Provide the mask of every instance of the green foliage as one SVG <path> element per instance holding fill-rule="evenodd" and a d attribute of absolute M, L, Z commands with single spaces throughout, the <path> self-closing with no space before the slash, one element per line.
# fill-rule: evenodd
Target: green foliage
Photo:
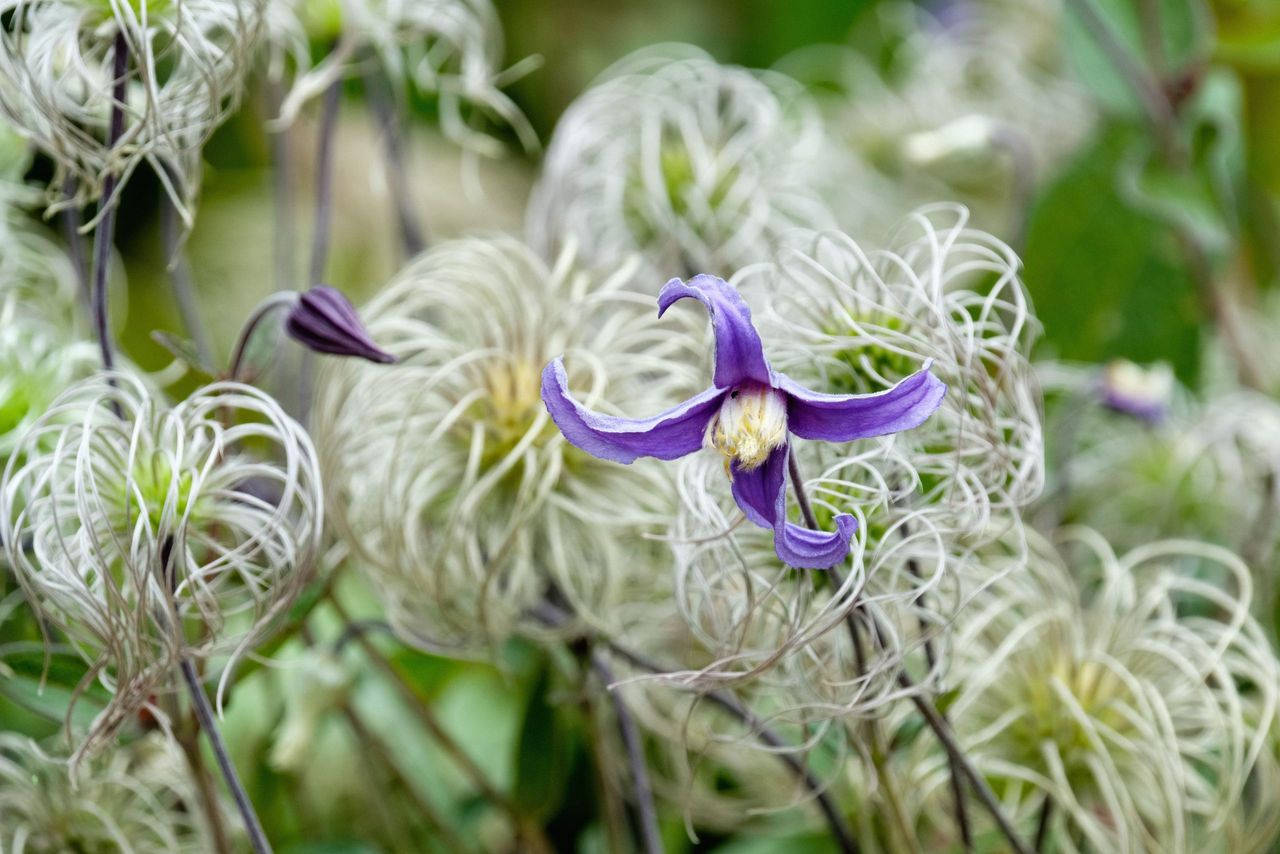
<path fill-rule="evenodd" d="M 1045 330 L 1043 349 L 1067 359 L 1094 361 L 1120 356 L 1139 362 L 1168 359 L 1184 380 L 1195 379 L 1201 319 L 1194 286 L 1171 230 L 1157 219 L 1128 205 L 1120 192 L 1121 173 L 1135 153 L 1147 150 L 1143 137 L 1131 126 L 1117 122 L 1104 129 L 1096 144 L 1081 154 L 1045 192 L 1034 209 L 1025 254 L 1025 278 Z"/>

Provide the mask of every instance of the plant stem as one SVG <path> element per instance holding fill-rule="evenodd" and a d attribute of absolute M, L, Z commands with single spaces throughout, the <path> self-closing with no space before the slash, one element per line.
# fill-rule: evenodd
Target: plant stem
<path fill-rule="evenodd" d="M 217 724 L 212 708 L 205 693 L 199 676 L 192 662 L 185 658 L 181 661 L 180 668 L 185 682 L 199 723 L 214 752 L 219 768 L 240 813 L 254 854 L 271 854 L 272 850 L 253 806 L 244 789 L 231 760 Z"/>
<path fill-rule="evenodd" d="M 506 813 L 517 833 L 525 838 L 531 850 L 549 852 L 554 850 L 538 828 L 526 821 L 513 802 L 498 790 L 485 773 L 443 727 L 430 707 L 367 637 L 363 631 L 354 631 L 353 637 L 368 659 L 388 680 L 434 739 L 484 798 Z M 330 604 L 344 625 L 351 626 L 355 623 L 331 589 L 328 593 Z"/>
<path fill-rule="evenodd" d="M 793 746 L 764 723 L 735 696 L 725 691 L 713 691 L 700 695 L 743 724 L 761 743 L 776 750 L 776 758 L 791 769 L 799 780 L 812 795 L 829 826 L 833 837 L 842 854 L 860 854 L 860 848 L 847 825 L 840 810 L 822 784 L 802 762 L 789 752 Z M 591 634 L 589 639 L 605 646 L 615 655 L 638 669 L 655 674 L 669 673 L 671 669 L 625 646 L 608 636 Z M 545 601 L 534 608 L 534 615 L 547 625 L 554 627 L 565 625 L 570 616 L 552 603 Z"/>
<path fill-rule="evenodd" d="M 92 299 L 92 312 L 100 349 L 103 368 L 109 372 L 115 366 L 109 325 L 107 291 L 111 249 L 113 241 L 116 213 L 118 206 L 118 177 L 114 171 L 109 171 L 104 181 L 101 204 L 105 206 L 100 218 L 95 235 Z M 113 91 L 106 144 L 108 149 L 114 149 L 123 133 L 125 101 L 127 94 L 127 76 L 129 49 L 125 34 L 122 29 L 116 33 L 113 51 Z"/>
<path fill-rule="evenodd" d="M 1050 796 L 1046 794 L 1043 802 L 1038 820 L 1034 844 L 1036 852 L 1044 852 L 1047 840 L 1049 827 L 1051 823 L 1053 808 L 1053 802 Z"/>
<path fill-rule="evenodd" d="M 1007 817 L 986 781 L 965 755 L 959 745 L 949 724 L 938 711 L 931 700 L 917 692 L 915 683 L 905 671 L 900 668 L 897 677 L 898 684 L 909 691 L 909 697 L 946 751 L 953 768 L 962 771 L 1007 840 L 1018 854 L 1032 854 Z M 808 499 L 794 455 L 789 455 L 789 474 L 805 522 L 812 529 L 818 529 L 817 521 Z M 856 651 L 861 647 L 856 614 L 864 609 L 857 605 L 845 618 Z M 838 565 L 827 570 L 836 586 L 842 587 L 846 581 Z M 872 639 L 876 640 L 883 635 L 874 614 L 866 612 L 871 621 Z"/>
<path fill-rule="evenodd" d="M 328 257 L 332 209 L 332 168 L 334 140 L 341 96 L 341 79 L 333 82 L 325 92 L 322 107 L 316 156 L 315 211 L 307 286 L 314 286 L 322 282 L 326 269 Z"/>
<path fill-rule="evenodd" d="M 627 755 L 632 781 L 634 799 L 643 850 L 647 854 L 662 854 L 664 847 L 659 830 L 653 796 L 639 732 L 627 706 L 619 692 L 610 688 L 617 681 L 602 653 L 594 649 L 591 654 L 591 666 L 603 683 L 614 710 Z"/>
<path fill-rule="evenodd" d="M 274 207 L 274 222 L 273 243 L 275 270 L 275 289 L 280 291 L 297 289 L 295 238 L 296 239 L 294 187 L 294 176 L 289 149 L 290 129 L 286 126 L 268 131 L 271 158 Z M 278 116 L 283 98 L 280 84 L 274 80 L 268 80 L 265 86 L 265 98 L 271 116 Z"/>
<path fill-rule="evenodd" d="M 297 299 L 297 293 L 290 291 L 284 291 L 271 294 L 257 306 L 245 322 L 232 353 L 227 376 L 232 381 L 248 381 L 249 378 L 243 377 L 244 360 L 254 333 L 264 320 L 275 311 L 292 306 Z"/>
<path fill-rule="evenodd" d="M 227 836 L 222 813 L 212 781 L 209 776 L 198 742 L 198 733 L 190 728 L 186 722 L 180 724 L 181 732 L 177 735 L 176 740 L 182 750 L 197 786 L 198 792 L 209 826 L 214 849 L 219 854 L 231 854 L 231 848 Z"/>
<path fill-rule="evenodd" d="M 190 267 L 183 246 L 178 224 L 177 207 L 166 193 L 161 203 L 161 228 L 167 267 L 171 287 L 184 329 L 191 340 L 202 363 L 206 366 L 213 365 L 213 355 L 207 332 L 200 320 L 198 307 L 194 292 Z"/>
<path fill-rule="evenodd" d="M 84 243 L 80 230 L 82 224 L 80 207 L 72 203 L 75 196 L 75 178 L 68 175 L 64 181 L 63 195 L 67 205 L 61 213 L 60 218 L 68 253 L 85 306 L 91 310 L 93 299 L 87 266 Z"/>
<path fill-rule="evenodd" d="M 385 80 L 379 71 L 372 67 L 365 74 L 365 88 L 369 101 L 382 132 L 386 158 L 386 167 L 389 189 L 393 198 L 403 248 L 407 257 L 414 257 L 424 249 L 426 244 L 423 230 L 406 189 L 410 183 L 405 161 L 401 135 L 402 127 L 400 116 Z"/>

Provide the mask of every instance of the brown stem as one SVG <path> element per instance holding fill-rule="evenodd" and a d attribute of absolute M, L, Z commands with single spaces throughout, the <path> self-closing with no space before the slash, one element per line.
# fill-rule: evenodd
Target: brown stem
<path fill-rule="evenodd" d="M 626 752 L 631 775 L 634 801 L 640 832 L 644 854 L 660 854 L 664 851 L 641 739 L 634 720 L 620 693 L 609 687 L 617 682 L 605 657 L 598 650 L 591 653 L 591 666 L 603 683 L 613 707 Z"/>
<path fill-rule="evenodd" d="M 483 797 L 506 813 L 518 833 L 525 837 L 530 846 L 536 850 L 549 852 L 553 849 L 539 828 L 527 822 L 511 800 L 498 790 L 483 771 L 439 722 L 431 708 L 368 638 L 363 632 L 356 632 L 353 638 L 377 670 L 383 674 L 429 733 Z M 330 591 L 329 602 L 343 623 L 350 626 L 353 622 L 345 608 Z"/>
<path fill-rule="evenodd" d="M 911 700 L 943 746 L 954 769 L 958 769 L 964 774 L 1010 844 L 1020 854 L 1032 854 L 1007 817 L 985 779 L 972 765 L 961 749 L 948 722 L 938 711 L 932 701 L 916 691 L 916 685 L 905 671 L 900 669 L 897 678 L 899 685 L 908 691 Z M 807 525 L 813 529 L 818 529 L 817 521 L 808 499 L 794 455 L 789 455 L 789 472 L 801 511 Z M 855 614 L 863 609 L 855 608 L 845 618 L 857 655 L 861 647 L 860 634 Z M 885 635 L 874 614 L 863 611 L 871 620 L 872 640 Z M 827 570 L 837 587 L 844 587 L 845 578 L 837 565 Z"/>

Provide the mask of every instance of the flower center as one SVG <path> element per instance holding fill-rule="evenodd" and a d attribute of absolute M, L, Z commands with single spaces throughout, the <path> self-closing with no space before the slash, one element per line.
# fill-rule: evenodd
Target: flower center
<path fill-rule="evenodd" d="M 706 438 L 708 444 L 732 462 L 736 462 L 740 469 L 750 471 L 763 464 L 771 452 L 783 444 L 787 435 L 787 411 L 785 394 L 765 386 L 754 386 L 734 390 L 725 398 L 718 415 L 709 425 Z"/>

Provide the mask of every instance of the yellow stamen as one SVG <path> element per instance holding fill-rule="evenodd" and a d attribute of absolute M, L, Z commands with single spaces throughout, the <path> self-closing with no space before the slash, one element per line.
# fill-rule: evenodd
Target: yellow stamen
<path fill-rule="evenodd" d="M 764 386 L 734 390 L 725 398 L 718 415 L 707 428 L 706 443 L 726 457 L 726 464 L 736 462 L 740 469 L 750 471 L 762 465 L 771 453 L 786 441 L 787 431 L 786 397 L 782 393 Z"/>

